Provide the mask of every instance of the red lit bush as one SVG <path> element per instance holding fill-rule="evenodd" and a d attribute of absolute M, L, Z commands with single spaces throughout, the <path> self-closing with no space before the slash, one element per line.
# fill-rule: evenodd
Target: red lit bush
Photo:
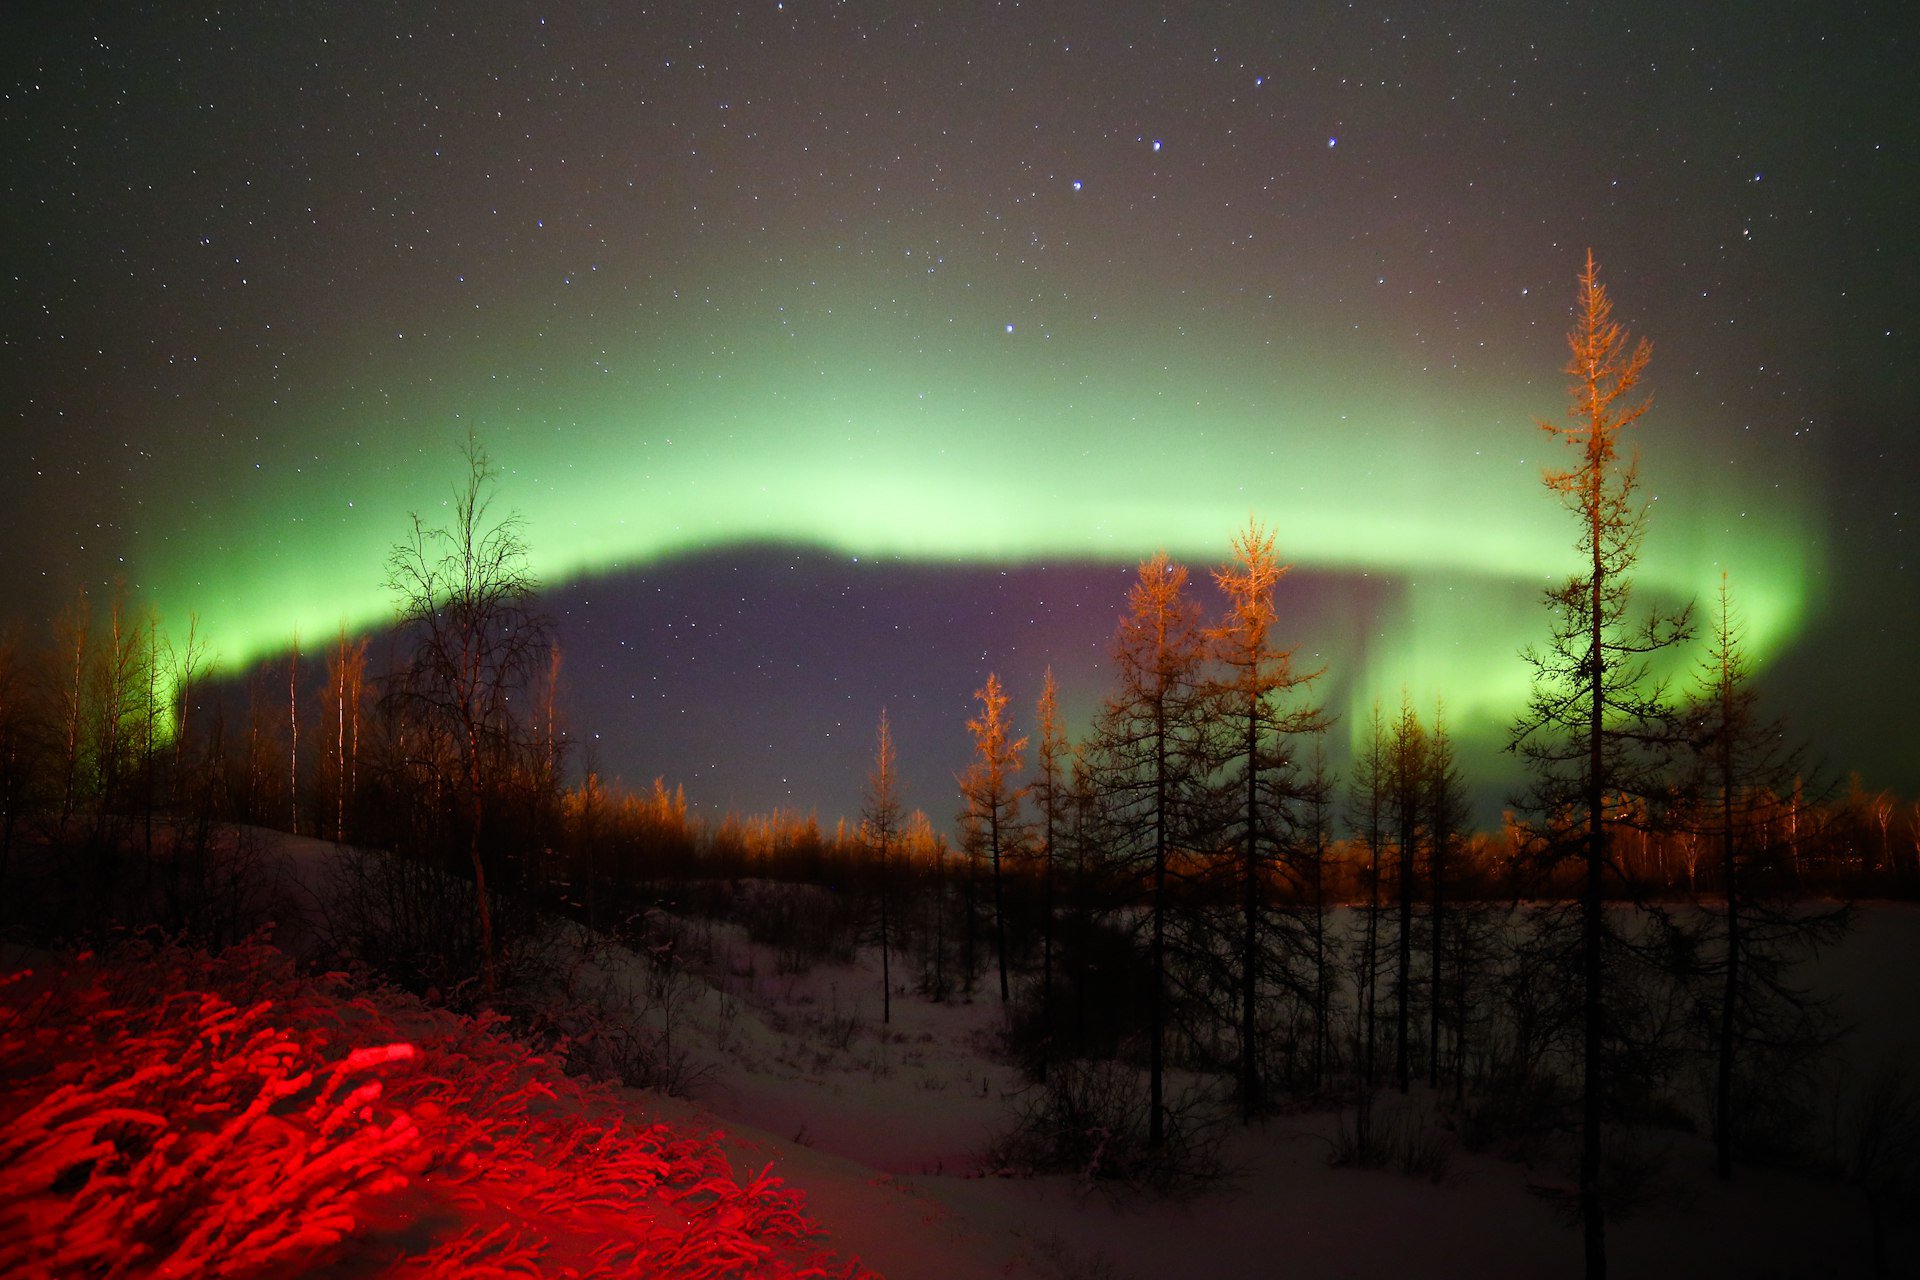
<path fill-rule="evenodd" d="M 176 949 L 125 948 L 109 958 L 65 960 L 0 976 L 0 1273 L 9 1276 L 286 1276 L 329 1256 L 351 1235 L 373 1270 L 406 1277 L 533 1276 L 568 1270 L 581 1276 L 867 1277 L 857 1265 L 803 1253 L 815 1229 L 803 1215 L 800 1195 L 767 1172 L 741 1186 L 714 1140 L 631 1123 L 613 1092 L 574 1081 L 503 1034 L 495 1021 L 461 1019 L 386 992 L 351 994 L 345 981 L 305 982 L 271 948 L 250 944 L 215 958 Z M 445 1226 L 425 1245 L 393 1228 L 413 1219 Z"/>

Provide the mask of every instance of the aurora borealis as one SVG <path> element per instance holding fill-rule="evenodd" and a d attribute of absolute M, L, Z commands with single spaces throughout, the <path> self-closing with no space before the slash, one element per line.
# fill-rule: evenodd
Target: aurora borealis
<path fill-rule="evenodd" d="M 1372 697 L 1444 698 L 1489 796 L 1505 785 L 1493 750 L 1525 687 L 1516 649 L 1545 635 L 1539 588 L 1571 569 L 1573 529 L 1537 481 L 1549 443 L 1533 419 L 1560 414 L 1572 279 L 1591 244 L 1626 325 L 1654 341 L 1653 408 L 1638 433 L 1651 512 L 1640 584 L 1666 601 L 1707 595 L 1727 572 L 1775 704 L 1838 767 L 1910 793 L 1920 770 L 1905 657 L 1920 622 L 1912 527 L 1914 168 L 1916 105 L 1894 10 L 1596 11 L 1315 6 L 1199 12 L 1143 6 L 446 6 L 400 3 L 357 10 L 170 13 L 42 6 L 7 62 L 6 458 L 7 618 L 35 629 L 75 590 L 123 580 L 173 624 L 193 611 L 227 664 L 389 617 L 381 563 L 414 509 L 431 519 L 455 478 L 454 442 L 472 426 L 503 469 L 500 500 L 521 512 L 567 655 L 574 726 L 605 773 L 683 781 L 700 805 L 852 812 L 880 706 L 891 705 L 911 802 L 946 820 L 969 692 L 994 668 L 1028 706 L 1050 661 L 1079 710 L 1091 708 L 1129 565 L 1159 545 L 1204 568 L 1252 513 L 1297 567 L 1280 604 L 1347 729 Z"/>

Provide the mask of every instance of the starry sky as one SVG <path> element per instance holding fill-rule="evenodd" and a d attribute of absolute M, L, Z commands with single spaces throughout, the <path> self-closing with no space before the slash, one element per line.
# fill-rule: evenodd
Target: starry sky
<path fill-rule="evenodd" d="M 1591 246 L 1628 328 L 1653 340 L 1652 409 L 1637 432 L 1651 516 L 1639 580 L 1648 602 L 1706 598 L 1726 572 L 1770 701 L 1835 769 L 1913 794 L 1920 772 L 1911 659 L 1920 624 L 1915 513 L 1916 40 L 1898 5 L 1627 3 L 1615 5 L 664 4 L 28 5 L 10 25 L 0 117 L 5 184 L 0 616 L 33 635 L 73 592 L 124 583 L 176 628 L 192 613 L 228 666 L 391 617 L 382 561 L 412 512 L 441 517 L 471 428 L 501 466 L 500 503 L 520 512 L 563 647 L 578 760 L 635 785 L 662 774 L 704 809 L 856 811 L 881 706 L 889 707 L 909 801 L 950 819 L 972 691 L 995 669 L 1028 711 L 1051 664 L 1075 726 L 1091 719 L 1133 562 L 1163 546 L 1204 574 L 1251 515 L 1271 526 L 1295 570 L 1280 588 L 1281 634 L 1321 676 L 1336 762 L 1373 699 L 1444 699 L 1486 819 L 1518 782 L 1498 747 L 1527 687 L 1518 648 L 1545 635 L 1541 588 L 1575 568 L 1572 523 L 1542 487 L 1578 268 Z"/>

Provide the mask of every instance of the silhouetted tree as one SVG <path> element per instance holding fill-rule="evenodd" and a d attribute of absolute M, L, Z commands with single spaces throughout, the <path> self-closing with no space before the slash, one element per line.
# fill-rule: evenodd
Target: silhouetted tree
<path fill-rule="evenodd" d="M 1371 707 L 1366 737 L 1355 755 L 1348 793 L 1348 824 L 1360 842 L 1365 864 L 1360 873 L 1366 894 L 1357 968 L 1356 1007 L 1361 1093 L 1371 1089 L 1377 1078 L 1378 1003 L 1381 897 L 1381 866 L 1389 788 L 1388 739 L 1382 712 L 1377 702 Z"/>
<path fill-rule="evenodd" d="M 418 719 L 445 732 L 457 756 L 465 792 L 468 854 L 474 880 L 483 980 L 489 997 L 497 990 L 493 928 L 482 848 L 483 808 L 492 762 L 504 758 L 514 731 L 513 694 L 526 686 L 536 664 L 548 649 L 549 623 L 534 608 L 535 585 L 521 520 L 515 513 L 496 519 L 492 510 L 498 473 L 477 437 L 471 431 L 460 449 L 467 473 L 454 492 L 452 518 L 445 527 L 431 527 L 415 513 L 409 538 L 394 547 L 388 559 L 388 587 L 395 595 L 399 626 L 409 651 L 390 685 L 390 696 Z"/>
<path fill-rule="evenodd" d="M 874 763 L 867 780 L 862 809 L 862 835 L 877 861 L 879 876 L 879 933 L 882 963 L 883 1023 L 890 1023 L 891 984 L 890 979 L 889 887 L 889 856 L 901 833 L 901 810 L 896 791 L 895 756 L 887 713 L 883 707 L 880 717 Z"/>
<path fill-rule="evenodd" d="M 1069 749 L 1059 718 L 1056 683 L 1050 666 L 1044 673 L 1042 691 L 1037 704 L 1039 739 L 1036 754 L 1036 772 L 1031 791 L 1035 807 L 1041 880 L 1042 973 L 1040 996 L 1041 1040 L 1037 1063 L 1038 1078 L 1045 1081 L 1054 1036 L 1053 998 L 1055 850 L 1066 818 L 1069 758 Z"/>
<path fill-rule="evenodd" d="M 985 685 L 974 694 L 981 705 L 980 713 L 967 723 L 975 744 L 975 760 L 962 779 L 962 791 L 977 828 L 982 846 L 989 857 L 993 887 L 994 937 L 1001 1003 L 1009 1002 L 1010 990 L 1007 965 L 1002 865 L 1003 853 L 1018 840 L 1020 804 L 1025 791 L 1012 782 L 1019 772 L 1026 738 L 1012 739 L 1006 711 L 1008 699 L 996 675 L 990 672 Z"/>
<path fill-rule="evenodd" d="M 1429 989 L 1428 1086 L 1438 1088 L 1441 1057 L 1442 1010 L 1446 1007 L 1444 972 L 1447 950 L 1447 881 L 1468 816 L 1462 780 L 1455 762 L 1452 739 L 1447 729 L 1443 706 L 1437 706 L 1427 744 L 1423 802 L 1428 839 L 1429 895 Z M 1456 1046 L 1460 1039 L 1464 1010 L 1455 1009 L 1453 1030 Z M 1456 1052 L 1456 1071 L 1464 1070 Z"/>
<path fill-rule="evenodd" d="M 358 767 L 360 726 L 368 642 L 366 638 L 350 639 L 343 625 L 326 659 L 327 684 L 323 700 L 323 721 L 332 720 L 331 748 L 324 760 L 334 794 L 334 840 L 344 842 L 348 837 L 348 815 L 354 803 Z"/>
<path fill-rule="evenodd" d="M 1118 686 L 1096 719 L 1093 749 L 1101 811 L 1101 831 L 1109 856 L 1144 872 L 1147 883 L 1151 984 L 1147 993 L 1149 1024 L 1149 1148 L 1157 1151 L 1165 1141 L 1164 1055 L 1166 1026 L 1168 871 L 1174 855 L 1191 840 L 1209 805 L 1204 786 L 1210 771 L 1205 698 L 1205 641 L 1196 606 L 1186 594 L 1188 571 L 1160 552 L 1141 564 L 1115 641 L 1114 660 Z"/>
<path fill-rule="evenodd" d="M 1396 836 L 1396 900 L 1397 910 L 1395 986 L 1395 1083 L 1402 1094 L 1409 1092 L 1411 1076 L 1409 1040 L 1412 991 L 1413 913 L 1416 890 L 1416 867 L 1427 802 L 1427 744 L 1425 732 L 1403 690 L 1402 704 L 1387 745 L 1387 803 Z"/>
<path fill-rule="evenodd" d="M 73 606 L 56 619 L 54 625 L 54 644 L 57 662 L 57 678 L 54 684 L 54 714 L 61 750 L 60 760 L 61 818 L 63 825 L 74 813 L 78 798 L 84 740 L 86 673 L 90 647 L 89 600 L 83 589 L 77 593 Z"/>
<path fill-rule="evenodd" d="M 1544 483 L 1576 515 L 1582 570 L 1545 594 L 1553 623 L 1548 646 L 1525 651 L 1533 673 L 1533 692 L 1511 740 L 1535 776 L 1527 800 L 1542 822 L 1549 856 L 1576 859 L 1582 871 L 1577 969 L 1581 1009 L 1581 1144 L 1579 1194 L 1586 1273 L 1593 1280 L 1606 1274 L 1605 1213 L 1602 1192 L 1602 1126 L 1609 1112 L 1604 1061 L 1609 1047 L 1609 950 L 1618 940 L 1606 916 L 1607 875 L 1620 873 L 1610 857 L 1606 802 L 1609 795 L 1655 792 L 1661 747 L 1673 738 L 1662 688 L 1648 675 L 1647 656 L 1680 641 L 1687 635 L 1687 614 L 1653 614 L 1637 625 L 1629 620 L 1630 583 L 1643 532 L 1645 507 L 1637 495 L 1635 459 L 1622 453 L 1622 433 L 1643 415 L 1648 402 L 1633 399 L 1652 351 L 1646 340 L 1631 348 L 1589 254 L 1579 281 L 1575 325 L 1570 335 L 1568 424 L 1540 423 L 1541 429 L 1574 452 L 1570 466 L 1545 470 Z"/>
<path fill-rule="evenodd" d="M 1317 735 L 1302 797 L 1304 821 L 1289 856 L 1288 864 L 1301 889 L 1311 970 L 1310 990 L 1313 1015 L 1313 1036 L 1309 1060 L 1309 1078 L 1313 1091 L 1325 1087 L 1330 1064 L 1333 993 L 1329 927 L 1329 901 L 1326 881 L 1332 832 L 1332 804 L 1335 782 L 1326 764 L 1323 735 Z"/>
<path fill-rule="evenodd" d="M 30 700 L 30 685 L 20 645 L 12 634 L 0 635 L 0 887 L 6 884 L 17 823 L 30 802 L 31 773 L 35 755 L 35 729 Z"/>
<path fill-rule="evenodd" d="M 1223 786 L 1232 799 L 1233 819 L 1230 828 L 1241 913 L 1238 963 L 1240 1088 L 1243 1116 L 1250 1119 L 1263 1104 L 1258 1037 L 1259 984 L 1265 946 L 1263 920 L 1268 907 L 1266 888 L 1295 840 L 1296 806 L 1306 791 L 1297 762 L 1298 738 L 1319 732 L 1326 722 L 1318 706 L 1299 705 L 1295 698 L 1319 673 L 1299 673 L 1292 664 L 1292 650 L 1277 648 L 1271 635 L 1277 616 L 1272 592 L 1289 567 L 1278 562 L 1272 534 L 1253 521 L 1230 541 L 1237 561 L 1214 572 L 1214 580 L 1226 598 L 1226 617 L 1207 633 L 1213 656 L 1225 673 L 1213 689 L 1222 723 Z"/>
<path fill-rule="evenodd" d="M 1823 1003 L 1790 981 L 1791 966 L 1842 936 L 1852 921 L 1849 907 L 1824 908 L 1802 901 L 1772 816 L 1777 796 L 1800 781 L 1800 751 L 1790 748 L 1783 723 L 1763 721 L 1724 575 L 1712 621 L 1712 634 L 1686 714 L 1693 765 L 1689 789 L 1699 832 L 1717 848 L 1723 902 L 1717 918 L 1717 937 L 1709 937 L 1704 973 L 1720 980 L 1713 1023 L 1715 1169 L 1721 1178 L 1731 1178 L 1735 1151 L 1756 1108 L 1740 1104 L 1764 1097 L 1777 1112 L 1788 1107 L 1785 1089 L 1813 1053 L 1830 1044 L 1838 1032 Z"/>

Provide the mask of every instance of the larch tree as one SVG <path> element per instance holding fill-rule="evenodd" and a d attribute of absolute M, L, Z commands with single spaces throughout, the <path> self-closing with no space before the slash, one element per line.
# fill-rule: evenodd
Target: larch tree
<path fill-rule="evenodd" d="M 1222 726 L 1221 782 L 1231 798 L 1233 816 L 1228 830 L 1240 909 L 1238 948 L 1239 1080 L 1243 1117 L 1250 1120 L 1264 1103 L 1260 1066 L 1257 1009 L 1266 944 L 1264 922 L 1268 906 L 1266 886 L 1277 875 L 1294 838 L 1305 787 L 1298 759 L 1300 739 L 1324 729 L 1325 719 L 1317 706 L 1299 704 L 1295 696 L 1320 673 L 1296 671 L 1290 649 L 1277 648 L 1272 633 L 1277 617 L 1273 591 L 1288 569 L 1275 555 L 1273 534 L 1252 521 L 1230 541 L 1236 560 L 1212 574 L 1226 601 L 1225 617 L 1206 633 L 1213 657 L 1223 673 L 1213 689 Z"/>
<path fill-rule="evenodd" d="M 394 596 L 406 657 L 389 690 L 397 705 L 444 732 L 456 754 L 463 784 L 468 859 L 474 880 L 482 978 L 489 998 L 497 991 L 496 960 L 483 850 L 484 797 L 512 743 L 515 721 L 511 697 L 526 687 L 548 647 L 550 624 L 535 608 L 536 585 L 521 520 L 516 513 L 496 517 L 493 508 L 498 472 L 475 434 L 469 433 L 460 450 L 467 473 L 454 491 L 451 520 L 445 526 L 431 526 L 416 512 L 409 537 L 391 549 L 387 582 Z"/>
<path fill-rule="evenodd" d="M 867 780 L 862 807 L 862 834 L 877 862 L 879 873 L 879 934 L 882 968 L 883 1023 L 890 1023 L 891 1000 L 888 859 L 902 832 L 902 813 L 897 794 L 895 755 L 887 712 L 883 707 L 880 715 L 874 763 Z"/>
<path fill-rule="evenodd" d="M 1363 927 L 1358 946 L 1356 987 L 1357 1047 L 1360 1062 L 1359 1083 L 1363 1097 L 1377 1082 L 1378 1004 L 1381 898 L 1381 867 L 1385 836 L 1389 787 L 1388 734 L 1378 701 L 1371 708 L 1365 737 L 1354 756 L 1348 790 L 1348 826 L 1361 845 L 1366 863 L 1360 874 L 1366 890 Z"/>
<path fill-rule="evenodd" d="M 1446 723 L 1444 705 L 1437 705 L 1427 743 L 1423 801 L 1428 843 L 1428 920 L 1429 972 L 1428 1087 L 1439 1087 L 1443 1012 L 1448 1007 L 1445 968 L 1448 950 L 1447 911 L 1448 880 L 1468 818 L 1462 782 L 1455 760 L 1453 742 Z M 1452 1013 L 1456 1072 L 1464 1072 L 1464 1063 L 1459 1057 L 1464 1011 L 1456 1000 Z M 1455 975 L 1456 990 L 1464 994 L 1463 975 Z"/>
<path fill-rule="evenodd" d="M 1402 1094 L 1409 1092 L 1411 1079 L 1410 1038 L 1411 1001 L 1413 992 L 1412 961 L 1414 934 L 1413 915 L 1417 881 L 1416 869 L 1426 810 L 1427 736 L 1404 691 L 1401 708 L 1394 722 L 1387 748 L 1387 804 L 1395 834 L 1397 927 L 1395 957 L 1395 1083 Z"/>
<path fill-rule="evenodd" d="M 1781 796 L 1798 787 L 1802 771 L 1801 752 L 1790 747 L 1783 723 L 1762 719 L 1751 669 L 1724 576 L 1711 620 L 1712 633 L 1685 714 L 1692 760 L 1687 787 L 1698 834 L 1715 849 L 1723 899 L 1706 947 L 1702 974 L 1719 989 L 1706 999 L 1714 1059 L 1713 1123 L 1718 1177 L 1731 1178 L 1734 1158 L 1760 1110 L 1786 1111 L 1792 1100 L 1780 1097 L 1783 1088 L 1803 1079 L 1811 1058 L 1834 1040 L 1837 1028 L 1825 1004 L 1792 981 L 1792 966 L 1841 938 L 1852 922 L 1851 906 L 1821 907 L 1803 901 L 1788 844 L 1775 817 Z M 1754 1105 L 1755 1098 L 1771 1098 L 1772 1108 Z"/>
<path fill-rule="evenodd" d="M 1330 908 L 1326 879 L 1332 836 L 1332 805 L 1335 783 L 1325 758 L 1325 734 L 1317 734 L 1307 774 L 1303 825 L 1290 857 L 1296 882 L 1301 886 L 1312 977 L 1313 1037 L 1310 1054 L 1310 1085 L 1316 1094 L 1324 1087 L 1331 1067 L 1331 1030 L 1334 999 L 1330 939 Z"/>
<path fill-rule="evenodd" d="M 1113 654 L 1118 686 L 1097 717 L 1092 751 L 1107 853 L 1146 880 L 1151 981 L 1148 992 L 1149 1148 L 1158 1152 L 1166 1138 L 1164 1072 L 1168 979 L 1167 934 L 1169 866 L 1184 847 L 1189 847 L 1209 802 L 1205 787 L 1210 772 L 1205 678 L 1206 644 L 1198 609 L 1187 593 L 1188 571 L 1162 552 L 1141 563 L 1117 635 Z"/>
<path fill-rule="evenodd" d="M 1623 888 L 1621 869 L 1609 849 L 1607 805 L 1610 796 L 1655 794 L 1674 733 L 1662 686 L 1649 672 L 1649 656 L 1687 638 L 1688 612 L 1630 617 L 1631 574 L 1640 553 L 1646 509 L 1637 492 L 1637 456 L 1623 450 L 1623 435 L 1648 408 L 1638 389 L 1652 350 L 1645 340 L 1630 345 L 1589 253 L 1579 280 L 1574 328 L 1569 335 L 1569 403 L 1565 423 L 1540 422 L 1539 427 L 1570 454 L 1567 466 L 1545 468 L 1543 482 L 1577 520 L 1580 569 L 1545 594 L 1552 621 L 1549 641 L 1524 653 L 1532 672 L 1532 691 L 1510 742 L 1534 775 L 1525 800 L 1542 824 L 1545 848 L 1554 862 L 1572 860 L 1581 870 L 1576 962 L 1580 1012 L 1580 1151 L 1578 1194 L 1586 1275 L 1594 1280 L 1606 1274 L 1603 1131 L 1610 1110 L 1605 1062 L 1615 1034 L 1609 1000 L 1610 956 L 1623 950 L 1620 937 L 1607 918 L 1608 877 Z"/>
<path fill-rule="evenodd" d="M 1041 1042 L 1036 1071 L 1044 1083 L 1053 1046 L 1053 995 L 1055 883 L 1055 854 L 1067 815 L 1070 751 L 1059 717 L 1057 685 L 1050 666 L 1044 674 L 1041 694 L 1036 707 L 1039 735 L 1035 761 L 1036 769 L 1031 791 L 1035 809 L 1037 845 L 1035 852 L 1040 864 L 1041 886 L 1042 971 L 1041 990 Z"/>
<path fill-rule="evenodd" d="M 1003 1005 L 1011 1000 L 1006 951 L 1003 874 L 1003 857 L 1018 841 L 1020 830 L 1020 808 L 1025 789 L 1015 784 L 1027 738 L 1014 739 L 1007 712 L 1008 698 L 996 674 L 989 673 L 985 685 L 975 693 L 981 711 L 966 724 L 975 742 L 975 759 L 961 781 L 967 808 L 974 821 L 980 845 L 989 856 L 993 891 L 994 936 L 1000 998 Z"/>

